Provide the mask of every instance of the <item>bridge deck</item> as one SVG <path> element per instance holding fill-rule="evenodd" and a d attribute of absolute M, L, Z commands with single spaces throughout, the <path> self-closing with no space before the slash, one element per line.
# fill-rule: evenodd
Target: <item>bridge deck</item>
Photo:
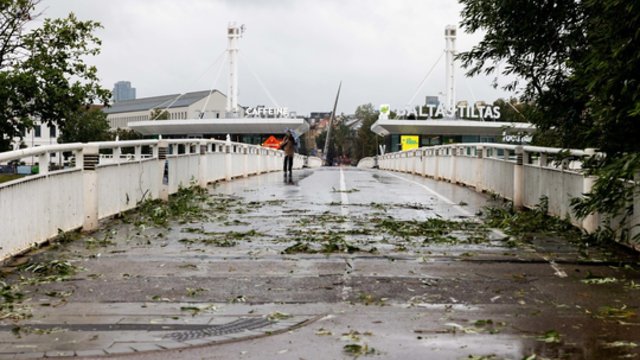
<path fill-rule="evenodd" d="M 534 238 L 531 243 L 510 247 L 501 232 L 483 228 L 475 214 L 488 202 L 488 197 L 466 188 L 427 179 L 381 171 L 327 168 L 295 172 L 292 181 L 283 180 L 282 174 L 269 174 L 212 186 L 203 202 L 207 212 L 183 215 L 164 226 L 155 226 L 149 219 L 130 214 L 104 224 L 101 231 L 20 259 L 4 269 L 6 281 L 25 295 L 26 300 L 17 302 L 11 315 L 32 314 L 30 318 L 3 321 L 0 327 L 0 358 L 24 358 L 48 356 L 95 356 L 109 354 L 150 359 L 173 358 L 320 358 L 333 359 L 371 352 L 384 358 L 453 359 L 495 354 L 497 358 L 522 358 L 533 354 L 553 358 L 605 358 L 640 353 L 634 345 L 640 341 L 637 318 L 639 273 L 629 268 L 608 266 L 629 256 L 608 254 L 606 249 L 590 249 L 591 259 L 585 259 L 584 252 L 558 239 Z M 63 259 L 80 270 L 65 278 L 64 271 Z M 23 264 L 50 264 L 43 271 Z M 589 274 L 601 280 L 584 283 Z M 147 213 L 162 216 L 160 207 Z"/>

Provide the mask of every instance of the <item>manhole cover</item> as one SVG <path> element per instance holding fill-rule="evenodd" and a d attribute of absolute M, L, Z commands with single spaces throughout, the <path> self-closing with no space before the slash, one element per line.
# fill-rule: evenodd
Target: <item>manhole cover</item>
<path fill-rule="evenodd" d="M 214 325 L 204 328 L 195 330 L 171 333 L 164 336 L 165 339 L 169 338 L 180 342 L 190 340 L 222 335 L 236 333 L 248 330 L 252 330 L 268 326 L 275 323 L 265 318 L 242 318 L 226 324 Z"/>

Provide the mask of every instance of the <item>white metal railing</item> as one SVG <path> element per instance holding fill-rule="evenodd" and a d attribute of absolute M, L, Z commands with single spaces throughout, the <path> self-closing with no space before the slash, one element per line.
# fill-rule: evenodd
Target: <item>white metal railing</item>
<path fill-rule="evenodd" d="M 180 188 L 194 184 L 204 187 L 211 182 L 282 170 L 284 152 L 253 145 L 215 140 L 193 139 L 177 139 L 173 140 L 147 140 L 65 144 L 45 146 L 0 153 L 0 164 L 19 162 L 26 158 L 37 159 L 39 173 L 0 184 L 0 260 L 4 259 L 54 237 L 60 232 L 81 228 L 91 230 L 96 229 L 99 220 L 133 208 L 146 199 L 165 199 Z M 51 153 L 66 154 L 65 162 L 61 164 L 50 164 Z M 298 170 L 305 165 L 306 157 L 295 154 L 293 167 Z"/>
<path fill-rule="evenodd" d="M 516 207 L 535 207 L 543 196 L 549 200 L 549 214 L 560 217 L 569 216 L 573 223 L 588 232 L 593 232 L 602 224 L 599 214 L 592 214 L 580 221 L 574 217 L 570 205 L 571 200 L 591 191 L 595 181 L 594 177 L 585 175 L 582 169 L 583 159 L 597 155 L 593 149 L 566 149 L 486 143 L 465 143 L 421 148 L 377 156 L 377 162 L 365 157 L 358 167 L 373 167 L 375 163 L 380 169 L 405 172 L 434 178 L 473 187 L 480 191 L 486 191 L 512 201 Z M 639 227 L 632 224 L 640 224 L 640 195 L 633 200 L 634 218 L 627 224 L 605 224 L 614 227 L 629 227 L 632 238 L 640 231 Z"/>

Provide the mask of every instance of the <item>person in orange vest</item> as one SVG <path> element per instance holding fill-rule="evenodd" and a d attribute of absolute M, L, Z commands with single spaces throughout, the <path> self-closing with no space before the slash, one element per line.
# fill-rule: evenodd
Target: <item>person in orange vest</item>
<path fill-rule="evenodd" d="M 284 175 L 286 178 L 288 170 L 289 178 L 292 178 L 292 173 L 293 159 L 295 151 L 295 140 L 292 133 L 290 129 L 286 129 L 285 136 L 283 140 L 280 145 L 280 149 L 285 151 L 285 155 L 283 167 Z"/>

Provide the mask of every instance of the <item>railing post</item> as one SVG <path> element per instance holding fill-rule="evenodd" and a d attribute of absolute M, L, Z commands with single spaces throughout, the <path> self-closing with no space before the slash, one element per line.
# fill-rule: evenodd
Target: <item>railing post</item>
<path fill-rule="evenodd" d="M 440 148 L 436 148 L 433 150 L 433 154 L 435 159 L 434 174 L 433 176 L 435 180 L 440 180 L 439 166 L 440 158 Z"/>
<path fill-rule="evenodd" d="M 524 170 L 524 150 L 522 146 L 516 146 L 515 150 L 516 160 L 514 167 L 513 182 L 514 180 L 513 193 L 513 204 L 514 208 L 518 209 L 522 209 L 524 204 L 523 205 L 525 187 Z"/>
<path fill-rule="evenodd" d="M 83 169 L 84 167 L 84 161 L 83 154 L 82 150 L 78 150 L 74 151 L 75 164 L 75 168 L 78 169 Z"/>
<path fill-rule="evenodd" d="M 159 195 L 159 199 L 166 202 L 169 198 L 169 163 L 167 157 L 169 146 L 168 142 L 165 140 L 159 140 L 157 145 L 158 149 L 157 151 L 160 169 L 160 174 L 162 174 L 162 181 L 160 185 Z"/>
<path fill-rule="evenodd" d="M 249 176 L 249 169 L 248 171 L 249 166 L 248 161 L 249 163 L 249 159 L 248 146 L 243 144 L 242 148 L 244 167 L 244 172 L 243 177 L 245 177 L 245 178 Z"/>
<path fill-rule="evenodd" d="M 418 157 L 417 154 L 419 150 L 413 150 L 412 152 L 413 158 L 412 169 L 411 173 L 415 175 L 416 173 L 417 175 L 417 161 Z"/>
<path fill-rule="evenodd" d="M 121 148 L 118 146 L 117 146 L 112 149 L 112 153 L 113 161 L 117 164 L 119 164 L 121 160 L 120 158 L 121 156 Z"/>
<path fill-rule="evenodd" d="M 199 187 L 203 188 L 203 189 L 207 187 L 208 181 L 208 165 L 207 152 L 208 146 L 206 140 L 200 140 L 199 145 L 199 155 L 198 159 L 199 163 L 199 174 L 198 181 Z"/>
<path fill-rule="evenodd" d="M 226 181 L 230 181 L 232 177 L 232 152 L 231 154 L 232 147 L 231 142 L 229 138 L 227 138 L 225 145 L 225 179 Z"/>
<path fill-rule="evenodd" d="M 484 178 L 483 174 L 484 172 L 484 146 L 477 146 L 476 151 L 476 159 L 474 168 L 475 182 L 475 188 L 478 193 L 484 191 L 484 186 L 483 182 Z"/>
<path fill-rule="evenodd" d="M 38 156 L 38 170 L 39 170 L 38 174 L 41 175 L 45 175 L 49 173 L 49 168 L 48 170 L 49 164 L 49 154 L 48 152 L 44 152 Z"/>
<path fill-rule="evenodd" d="M 450 161 L 451 167 L 451 175 L 450 182 L 454 184 L 457 184 L 457 168 L 456 170 L 458 152 L 459 148 L 456 146 L 452 146 L 451 149 L 451 157 Z"/>
<path fill-rule="evenodd" d="M 538 166 L 541 167 L 546 167 L 547 165 L 548 158 L 547 153 L 541 152 L 539 158 L 539 162 Z"/>
<path fill-rule="evenodd" d="M 99 205 L 98 180 L 96 168 L 99 162 L 99 149 L 97 145 L 88 144 L 83 146 L 81 157 L 82 157 L 83 181 L 83 215 L 84 215 L 82 227 L 84 231 L 92 231 L 98 228 Z"/>
<path fill-rule="evenodd" d="M 600 225 L 601 218 L 599 213 L 591 213 L 584 218 L 582 222 L 582 226 L 585 231 L 589 234 L 595 233 Z M 593 176 L 589 176 L 585 175 L 583 181 L 583 194 L 587 194 L 591 192 L 596 181 L 597 177 Z M 588 157 L 594 157 L 596 153 L 595 149 L 591 148 L 586 148 L 585 152 Z M 636 207 L 638 202 L 636 197 L 634 195 L 634 209 L 638 209 Z M 634 218 L 638 216 L 634 210 Z"/>
<path fill-rule="evenodd" d="M 156 144 L 152 146 L 151 151 L 152 149 L 152 158 L 154 159 L 158 159 L 158 155 L 159 147 L 157 142 Z"/>
<path fill-rule="evenodd" d="M 262 173 L 263 154 L 264 152 L 262 148 L 258 147 L 257 150 L 257 170 L 256 174 L 259 175 Z"/>
<path fill-rule="evenodd" d="M 135 146 L 134 150 L 135 154 L 134 157 L 136 161 L 140 161 L 142 157 L 142 146 L 138 145 L 139 146 Z"/>

